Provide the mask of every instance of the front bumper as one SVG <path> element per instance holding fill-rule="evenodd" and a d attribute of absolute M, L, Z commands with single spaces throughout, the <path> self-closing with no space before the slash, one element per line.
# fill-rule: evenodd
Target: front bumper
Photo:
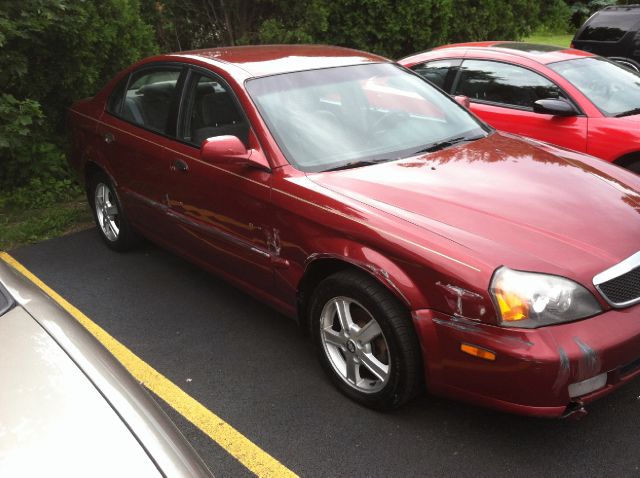
<path fill-rule="evenodd" d="M 542 417 L 561 417 L 575 407 L 576 403 L 586 404 L 616 389 L 640 374 L 640 304 L 626 309 L 607 311 L 595 317 L 571 323 L 532 329 L 519 329 L 494 326 L 429 310 L 413 311 L 413 318 L 422 348 L 427 385 L 430 392 L 509 412 Z M 603 373 L 607 374 L 606 384 L 599 389 L 578 397 L 569 397 L 569 385 L 589 379 Z M 483 348 L 495 353 L 495 360 L 489 361 L 461 352 L 462 343 Z"/>

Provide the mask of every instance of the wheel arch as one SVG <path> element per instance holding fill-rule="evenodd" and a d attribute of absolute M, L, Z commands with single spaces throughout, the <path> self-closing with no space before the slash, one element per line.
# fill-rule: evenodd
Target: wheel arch
<path fill-rule="evenodd" d="M 110 176 L 104 168 L 94 161 L 90 160 L 87 160 L 84 165 L 83 172 L 83 176 L 85 188 L 89 188 L 90 180 L 95 174 L 101 173 L 106 174 Z"/>
<path fill-rule="evenodd" d="M 417 296 L 423 299 L 418 289 L 406 273 L 392 261 L 380 253 L 369 248 L 352 246 L 343 248 L 342 253 L 322 253 L 312 254 L 306 261 L 303 274 L 298 284 L 297 291 L 297 310 L 300 323 L 306 330 L 308 326 L 308 306 L 314 290 L 323 280 L 335 273 L 348 269 L 361 271 L 370 276 L 382 285 L 408 310 L 412 310 Z"/>

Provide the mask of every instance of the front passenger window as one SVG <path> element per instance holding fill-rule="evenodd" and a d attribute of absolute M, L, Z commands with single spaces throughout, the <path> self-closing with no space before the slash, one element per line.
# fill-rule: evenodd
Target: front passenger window
<path fill-rule="evenodd" d="M 225 135 L 237 136 L 246 146 L 248 142 L 248 125 L 228 87 L 208 76 L 194 74 L 191 80 L 187 97 L 187 104 L 182 139 L 187 142 L 199 147 L 206 138 Z"/>
<path fill-rule="evenodd" d="M 542 99 L 564 97 L 559 87 L 544 77 L 527 69 L 514 65 L 491 61 L 475 60 L 465 60 L 462 65 L 455 95 L 464 95 L 473 100 L 484 102 L 497 103 L 508 106 L 532 108 L 535 101 Z"/>

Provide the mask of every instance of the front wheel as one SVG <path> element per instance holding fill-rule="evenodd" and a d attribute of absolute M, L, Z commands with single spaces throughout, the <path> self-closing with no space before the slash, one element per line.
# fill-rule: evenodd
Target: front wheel
<path fill-rule="evenodd" d="M 96 173 L 91 179 L 87 193 L 97 227 L 102 239 L 110 248 L 118 251 L 122 251 L 130 249 L 136 245 L 138 241 L 138 237 L 135 233 L 126 219 L 122 206 L 116 193 L 113 185 L 109 178 L 103 173 Z"/>
<path fill-rule="evenodd" d="M 416 335 L 408 312 L 387 289 L 365 273 L 352 270 L 337 273 L 324 280 L 318 287 L 313 296 L 310 309 L 312 332 L 318 355 L 323 368 L 340 391 L 361 404 L 375 409 L 386 410 L 398 407 L 417 394 L 422 384 L 422 361 Z"/>

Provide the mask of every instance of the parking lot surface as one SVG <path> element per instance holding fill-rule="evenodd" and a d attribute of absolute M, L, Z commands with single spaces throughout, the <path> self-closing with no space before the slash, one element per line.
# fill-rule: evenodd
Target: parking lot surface
<path fill-rule="evenodd" d="M 132 253 L 118 254 L 106 249 L 93 229 L 11 251 L 12 256 L 134 353 L 293 472 L 306 477 L 489 476 L 640 476 L 640 435 L 640 380 L 589 406 L 589 415 L 579 421 L 552 421 L 508 415 L 429 396 L 421 397 L 396 412 L 384 414 L 365 409 L 345 398 L 325 378 L 313 352 L 310 341 L 293 322 L 220 279 L 196 268 L 178 257 L 149 244 Z M 250 471 L 171 407 L 159 401 L 216 476 L 253 476 Z"/>

